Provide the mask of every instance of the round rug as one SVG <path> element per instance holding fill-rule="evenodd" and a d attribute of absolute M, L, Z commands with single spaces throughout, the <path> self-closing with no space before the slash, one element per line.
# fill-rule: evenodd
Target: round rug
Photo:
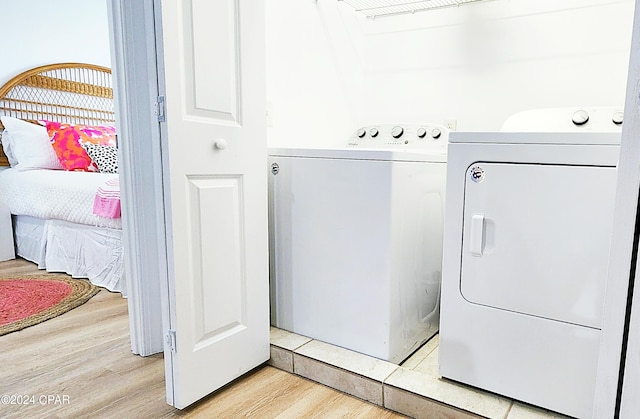
<path fill-rule="evenodd" d="M 57 316 L 83 304 L 96 294 L 101 289 L 91 284 L 88 280 L 74 279 L 64 275 L 40 274 L 42 275 L 16 275 L 0 277 L 0 336 L 26 328 Z"/>

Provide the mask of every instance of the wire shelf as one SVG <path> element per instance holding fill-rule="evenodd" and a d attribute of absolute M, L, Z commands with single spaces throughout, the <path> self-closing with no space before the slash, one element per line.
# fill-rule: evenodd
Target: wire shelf
<path fill-rule="evenodd" d="M 488 0 L 421 0 L 417 1 L 403 0 L 337 0 L 343 2 L 354 8 L 357 12 L 361 12 L 369 18 L 374 19 L 378 17 L 419 12 L 424 11 L 449 7 L 456 7 L 465 4 Z"/>

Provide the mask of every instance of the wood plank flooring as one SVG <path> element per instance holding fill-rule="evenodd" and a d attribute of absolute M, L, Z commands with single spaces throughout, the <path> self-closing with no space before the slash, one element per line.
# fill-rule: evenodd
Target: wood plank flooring
<path fill-rule="evenodd" d="M 49 321 L 0 337 L 0 395 L 30 396 L 36 396 L 23 405 L 0 403 L 0 417 L 7 418 L 159 418 L 182 417 L 207 418 L 402 418 L 403 416 L 324 386 L 268 366 L 260 367 L 183 411 L 172 408 L 165 400 L 164 365 L 162 354 L 144 358 L 134 355 L 130 351 L 127 304 L 120 294 L 102 290 L 85 304 Z M 43 273 L 32 263 L 19 259 L 0 263 L 0 274 Z"/>

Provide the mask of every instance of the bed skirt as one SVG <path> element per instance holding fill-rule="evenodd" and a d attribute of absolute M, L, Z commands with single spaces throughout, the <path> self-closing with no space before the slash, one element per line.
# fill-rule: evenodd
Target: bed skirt
<path fill-rule="evenodd" d="M 123 259 L 122 230 L 89 226 L 58 220 L 47 220 L 26 216 L 13 216 L 15 242 L 17 255 L 37 264 L 40 269 L 45 269 L 49 272 L 64 272 L 75 278 L 88 278 L 93 284 L 107 289 L 114 292 L 120 292 L 126 298 L 126 283 L 124 274 Z"/>

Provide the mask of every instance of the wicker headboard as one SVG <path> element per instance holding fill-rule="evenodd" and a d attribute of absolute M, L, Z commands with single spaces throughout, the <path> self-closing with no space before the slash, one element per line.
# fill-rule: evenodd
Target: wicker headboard
<path fill-rule="evenodd" d="M 0 88 L 0 115 L 7 115 L 33 122 L 43 119 L 68 123 L 92 125 L 112 125 L 115 121 L 113 94 L 110 69 L 92 64 L 72 63 L 61 63 L 37 67 L 17 75 Z M 0 146 L 0 166 L 8 166 L 8 161 Z"/>

